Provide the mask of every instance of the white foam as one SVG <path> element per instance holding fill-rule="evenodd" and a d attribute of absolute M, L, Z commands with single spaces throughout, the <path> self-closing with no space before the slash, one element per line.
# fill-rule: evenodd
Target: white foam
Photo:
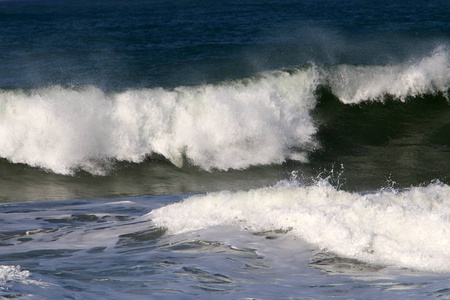
<path fill-rule="evenodd" d="M 20 91 L 0 91 L 0 156 L 16 163 L 23 163 L 48 169 L 57 173 L 70 174 L 78 168 L 100 175 L 110 159 L 140 162 L 149 154 L 160 153 L 176 165 L 181 165 L 185 156 L 191 163 L 208 170 L 213 169 L 245 168 L 252 165 L 278 163 L 288 158 L 306 161 L 305 149 L 313 146 L 313 136 L 316 131 L 308 112 L 315 106 L 314 92 L 316 79 L 314 68 L 309 68 L 293 74 L 286 72 L 275 72 L 254 80 L 230 82 L 218 85 L 206 85 L 195 87 L 179 87 L 174 90 L 154 89 L 133 90 L 109 95 L 94 87 L 88 87 L 81 90 L 73 90 L 56 87 L 34 90 L 28 93 Z"/>
<path fill-rule="evenodd" d="M 21 282 L 26 280 L 26 279 L 30 274 L 30 272 L 26 270 L 22 271 L 20 266 L 12 266 L 0 265 L 0 285 L 4 285 L 5 283 L 14 281 L 15 282 Z"/>
<path fill-rule="evenodd" d="M 444 47 L 439 47 L 429 56 L 427 56 L 416 62 L 410 62 L 397 65 L 375 66 L 359 66 L 341 65 L 333 68 L 324 75 L 334 94 L 344 103 L 357 103 L 369 100 L 383 100 L 384 95 L 390 95 L 403 101 L 410 96 L 416 96 L 428 93 L 446 92 L 450 87 L 450 58 L 448 49 Z"/>
<path fill-rule="evenodd" d="M 328 184 L 321 183 L 317 185 L 304 187 L 288 185 L 283 185 L 247 191 L 233 192 L 226 191 L 191 197 L 182 202 L 174 204 L 152 211 L 148 215 L 157 226 L 165 227 L 173 234 L 216 226 L 234 226 L 253 231 L 265 231 L 282 229 L 318 247 L 345 257 L 357 259 L 370 263 L 441 272 L 450 272 L 450 189 L 448 185 L 436 184 L 425 187 L 415 187 L 403 192 L 387 191 L 364 195 L 337 190 Z"/>

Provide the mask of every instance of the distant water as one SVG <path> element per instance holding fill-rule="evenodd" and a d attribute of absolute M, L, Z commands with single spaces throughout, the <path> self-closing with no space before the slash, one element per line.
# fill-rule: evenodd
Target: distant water
<path fill-rule="evenodd" d="M 29 299 L 111 299 L 186 298 L 271 299 L 275 298 L 450 299 L 450 220 L 450 4 L 446 1 L 216 1 L 119 1 L 13 0 L 0 3 L 0 296 Z"/>

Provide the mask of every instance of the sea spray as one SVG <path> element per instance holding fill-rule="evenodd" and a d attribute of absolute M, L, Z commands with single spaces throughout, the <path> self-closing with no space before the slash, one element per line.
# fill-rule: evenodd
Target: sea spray
<path fill-rule="evenodd" d="M 0 265 L 0 286 L 2 286 L 8 283 L 13 282 L 18 282 L 23 281 L 28 277 L 30 276 L 30 272 L 26 270 L 22 271 L 20 266 L 19 266 Z"/>

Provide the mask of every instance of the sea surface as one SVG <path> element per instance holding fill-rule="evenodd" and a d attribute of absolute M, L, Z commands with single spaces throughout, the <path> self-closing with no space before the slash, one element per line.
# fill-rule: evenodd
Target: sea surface
<path fill-rule="evenodd" d="M 30 299 L 450 299 L 450 2 L 446 0 L 417 1 L 313 0 L 222 0 L 0 0 L 0 298 Z"/>

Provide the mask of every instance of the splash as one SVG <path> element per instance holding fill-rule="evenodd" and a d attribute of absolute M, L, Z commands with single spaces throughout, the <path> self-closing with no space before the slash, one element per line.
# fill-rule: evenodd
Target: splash
<path fill-rule="evenodd" d="M 30 274 L 30 272 L 26 270 L 22 271 L 20 266 L 9 266 L 3 265 L 1 266 L 0 267 L 0 285 L 4 285 L 8 282 L 14 282 L 12 281 L 19 282 L 24 281 Z"/>

